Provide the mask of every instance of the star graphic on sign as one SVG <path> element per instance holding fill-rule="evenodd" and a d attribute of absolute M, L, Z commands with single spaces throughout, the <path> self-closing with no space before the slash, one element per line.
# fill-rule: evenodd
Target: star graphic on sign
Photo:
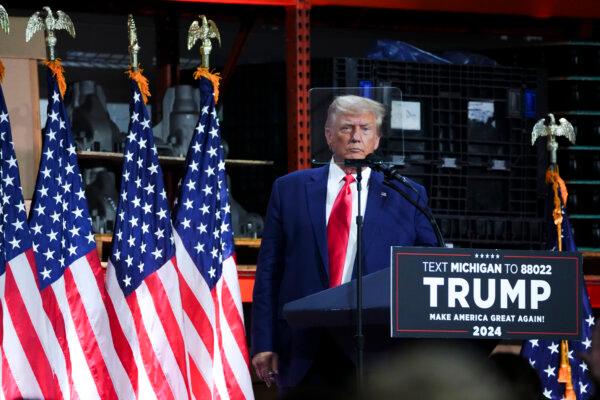
<path fill-rule="evenodd" d="M 594 319 L 593 315 L 589 315 L 587 319 L 584 320 L 588 323 L 589 328 L 595 324 L 595 317 Z"/>
<path fill-rule="evenodd" d="M 551 352 L 550 354 L 558 353 L 558 344 L 557 344 L 553 342 L 552 341 L 552 345 L 548 346 L 548 348 Z"/>

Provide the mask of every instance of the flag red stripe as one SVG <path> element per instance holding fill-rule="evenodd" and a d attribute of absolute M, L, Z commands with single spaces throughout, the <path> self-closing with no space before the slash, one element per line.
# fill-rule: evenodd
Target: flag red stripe
<path fill-rule="evenodd" d="M 77 336 L 93 379 L 101 399 L 117 399 L 118 397 L 111 380 L 109 372 L 94 332 L 89 321 L 89 317 L 82 301 L 80 294 L 73 278 L 72 271 L 73 266 L 71 266 L 64 271 L 66 295 Z M 104 332 L 101 334 L 109 334 L 109 332 Z M 95 274 L 95 271 L 91 271 Z"/>
<path fill-rule="evenodd" d="M 136 394 L 138 393 L 138 382 L 137 378 L 138 372 L 138 368 L 135 362 L 133 352 L 120 323 L 113 304 L 107 292 L 104 289 L 100 292 L 105 296 L 104 303 L 108 317 L 114 346 L 119 358 Z M 100 266 L 100 261 L 97 255 L 90 252 L 86 256 L 92 268 L 96 268 L 96 265 Z M 104 288 L 104 284 L 104 273 L 96 276 L 98 286 Z"/>
<path fill-rule="evenodd" d="M 190 380 L 191 390 L 194 396 L 197 400 L 206 399 L 211 399 L 211 391 L 212 383 L 210 386 L 204 379 L 200 371 L 197 367 L 194 361 L 190 358 L 188 358 L 190 366 Z"/>
<path fill-rule="evenodd" d="M 223 366 L 226 385 L 230 399 L 245 399 L 244 395 L 230 366 L 225 353 L 223 346 L 221 327 L 220 308 L 219 300 L 217 292 L 218 288 L 218 284 L 211 292 L 215 306 L 215 325 L 219 351 L 221 356 L 221 361 Z"/>
<path fill-rule="evenodd" d="M 21 343 L 27 359 L 35 376 L 39 386 L 45 398 L 58 398 L 62 397 L 58 381 L 56 375 L 52 373 L 52 368 L 28 313 L 11 270 L 11 268 L 6 268 L 6 274 L 5 299 L 8 312 L 13 323 L 14 328 Z M 29 260 L 29 251 L 26 256 Z M 13 318 L 13 316 L 18 316 L 18 318 Z"/>
<path fill-rule="evenodd" d="M 148 291 L 152 297 L 157 314 L 161 322 L 172 351 L 183 377 L 187 377 L 185 346 L 183 337 L 179 323 L 168 300 L 168 295 L 160 278 L 157 272 L 147 276 L 144 281 L 148 287 Z M 177 269 L 173 266 L 173 271 L 177 274 L 179 282 L 181 278 Z M 172 268 L 168 263 L 160 268 Z M 177 293 L 174 295 L 178 296 L 181 294 Z"/>
<path fill-rule="evenodd" d="M 205 345 L 213 360 L 214 355 L 214 343 L 213 330 L 207 314 L 201 304 L 197 300 L 191 289 L 182 277 L 179 281 L 183 309 L 192 323 L 193 327 L 198 333 Z"/>
<path fill-rule="evenodd" d="M 163 370 L 158 360 L 142 319 L 137 297 L 137 293 L 133 292 L 125 299 L 131 311 L 138 339 L 143 363 L 150 382 L 153 388 L 155 393 L 159 399 L 174 400 L 174 396 Z M 148 301 L 148 299 L 141 299 L 141 301 Z"/>
<path fill-rule="evenodd" d="M 225 280 L 223 281 L 221 300 L 225 317 L 239 349 L 248 367 L 249 367 L 249 358 L 246 341 L 244 323 Z"/>
<path fill-rule="evenodd" d="M 2 352 L 2 389 L 5 399 L 18 399 L 22 398 L 21 392 L 19 391 L 18 387 L 11 370 L 10 369 L 4 352 Z"/>

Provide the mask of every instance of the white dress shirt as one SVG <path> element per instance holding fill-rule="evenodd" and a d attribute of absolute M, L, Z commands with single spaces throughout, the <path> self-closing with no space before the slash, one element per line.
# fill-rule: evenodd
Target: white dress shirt
<path fill-rule="evenodd" d="M 356 217 L 358 213 L 357 184 L 355 180 L 354 182 L 350 184 L 352 195 L 352 207 L 351 222 L 345 261 L 342 276 L 341 283 L 345 283 L 350 281 L 352 276 L 357 247 Z M 344 183 L 343 177 L 347 174 L 331 159 L 327 184 L 326 209 L 326 223 L 328 224 L 332 208 L 336 198 Z M 370 177 L 371 169 L 367 167 L 362 170 L 361 195 L 361 215 L 364 216 L 368 194 L 368 182 Z M 356 178 L 356 174 L 352 175 Z"/>

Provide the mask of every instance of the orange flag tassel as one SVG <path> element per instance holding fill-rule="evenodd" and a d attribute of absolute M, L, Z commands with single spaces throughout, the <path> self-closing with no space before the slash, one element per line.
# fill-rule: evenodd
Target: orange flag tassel
<path fill-rule="evenodd" d="M 211 81 L 213 88 L 215 103 L 219 102 L 218 101 L 219 95 L 219 86 L 221 78 L 219 73 L 212 73 L 206 68 L 202 67 L 198 67 L 194 73 L 193 78 L 197 80 L 203 77 Z"/>
<path fill-rule="evenodd" d="M 572 382 L 571 367 L 568 358 L 568 342 L 565 340 L 561 340 L 561 361 L 558 376 L 558 382 L 565 383 L 565 388 L 564 399 L 569 400 L 576 400 L 576 396 L 574 390 Z"/>
<path fill-rule="evenodd" d="M 67 87 L 64 75 L 64 69 L 59 58 L 53 60 L 45 60 L 44 63 L 51 71 L 55 78 L 56 78 L 61 96 L 64 98 L 65 92 Z"/>
<path fill-rule="evenodd" d="M 5 73 L 5 68 L 4 64 L 0 61 L 0 83 L 3 82 L 4 77 Z"/>
<path fill-rule="evenodd" d="M 144 104 L 147 104 L 148 98 L 151 96 L 149 88 L 149 83 L 147 78 L 143 74 L 143 70 L 140 68 L 134 71 L 131 67 L 126 73 L 130 79 L 137 83 L 143 98 Z"/>
<path fill-rule="evenodd" d="M 558 167 L 554 170 L 548 169 L 546 173 L 546 182 L 552 185 L 554 196 L 554 205 L 553 216 L 554 222 L 557 228 L 557 239 L 558 251 L 562 251 L 562 222 L 563 218 L 562 216 L 561 199 L 563 204 L 566 204 L 568 194 L 565 183 L 560 176 L 558 171 Z M 559 194 L 559 187 L 560 189 L 560 197 Z"/>

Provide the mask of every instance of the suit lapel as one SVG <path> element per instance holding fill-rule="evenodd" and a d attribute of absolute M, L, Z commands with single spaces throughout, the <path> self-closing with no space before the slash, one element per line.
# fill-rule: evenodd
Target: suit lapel
<path fill-rule="evenodd" d="M 381 174 L 374 171 L 372 171 L 369 181 L 369 190 L 367 198 L 367 202 L 365 211 L 363 231 L 362 235 L 363 237 L 363 260 L 369 260 L 369 250 L 373 242 L 376 241 L 379 233 L 379 222 L 385 209 L 387 199 L 390 194 L 389 193 L 388 188 L 383 185 L 383 178 Z M 367 273 L 366 268 L 362 273 Z"/>
<path fill-rule="evenodd" d="M 323 271 L 322 277 L 328 287 L 328 269 L 329 271 L 326 230 L 326 208 L 327 182 L 329 169 L 329 165 L 316 169 L 314 175 L 306 182 L 306 197 L 310 218 L 315 236 L 316 243 L 322 260 Z"/>

